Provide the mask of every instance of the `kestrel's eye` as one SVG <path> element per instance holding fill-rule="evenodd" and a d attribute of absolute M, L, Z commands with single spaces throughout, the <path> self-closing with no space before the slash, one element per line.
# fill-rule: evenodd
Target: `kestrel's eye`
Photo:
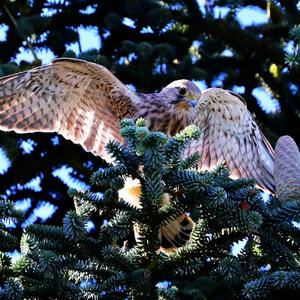
<path fill-rule="evenodd" d="M 178 90 L 179 95 L 182 96 L 186 96 L 188 92 L 186 88 L 182 87 L 181 86 Z"/>

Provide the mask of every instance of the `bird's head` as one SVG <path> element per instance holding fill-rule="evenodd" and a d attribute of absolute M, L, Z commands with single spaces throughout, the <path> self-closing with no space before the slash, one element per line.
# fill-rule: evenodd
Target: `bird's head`
<path fill-rule="evenodd" d="M 185 79 L 180 79 L 182 80 L 177 80 L 172 82 L 164 88 L 161 92 L 162 96 L 166 97 L 172 106 L 174 106 L 175 110 L 181 111 L 181 112 L 185 111 L 189 111 L 195 107 L 201 95 L 201 90 L 194 83 L 190 81 Z"/>

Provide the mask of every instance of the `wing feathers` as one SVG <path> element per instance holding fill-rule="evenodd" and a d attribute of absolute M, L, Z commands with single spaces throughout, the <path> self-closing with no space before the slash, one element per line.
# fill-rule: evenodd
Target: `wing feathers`
<path fill-rule="evenodd" d="M 102 66 L 84 61 L 72 59 L 57 59 L 48 65 L 39 67 L 28 71 L 0 78 L 0 129 L 6 131 L 15 131 L 19 133 L 36 132 L 58 132 L 66 138 L 82 145 L 86 150 L 105 157 L 105 143 L 113 137 L 120 141 L 119 128 L 119 122 L 122 117 L 135 115 L 137 96 L 132 92 L 106 69 Z"/>
<path fill-rule="evenodd" d="M 221 89 L 208 89 L 202 96 L 197 107 L 197 116 L 194 123 L 202 130 L 199 140 L 192 143 L 186 151 L 186 155 L 199 150 L 201 157 L 199 167 L 201 169 L 212 169 L 218 164 L 226 161 L 232 177 L 252 178 L 256 179 L 258 185 L 264 189 L 274 193 L 274 177 L 273 173 L 274 165 L 274 152 L 271 146 L 258 127 L 244 103 L 237 97 L 233 94 Z"/>

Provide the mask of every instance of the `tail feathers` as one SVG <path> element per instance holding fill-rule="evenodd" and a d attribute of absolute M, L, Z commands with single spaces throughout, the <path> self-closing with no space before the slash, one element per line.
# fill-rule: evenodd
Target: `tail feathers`
<path fill-rule="evenodd" d="M 179 247 L 184 246 L 187 242 L 194 227 L 194 223 L 190 217 L 184 213 L 178 216 L 173 218 L 169 220 L 168 224 L 161 226 L 159 233 L 159 237 L 161 244 L 160 251 L 166 254 L 169 254 L 173 252 Z M 141 189 L 139 180 L 128 177 L 125 182 L 124 188 L 119 191 L 119 198 L 122 199 L 133 206 L 137 208 L 142 208 L 140 201 L 141 195 Z M 139 242 L 140 240 L 140 228 L 139 224 L 134 224 L 134 233 L 136 241 Z M 165 192 L 163 200 L 163 205 L 169 204 L 169 195 Z"/>
<path fill-rule="evenodd" d="M 169 223 L 161 227 L 159 231 L 159 237 L 161 246 L 159 250 L 167 255 L 171 254 L 173 252 L 178 248 L 183 246 L 189 241 L 191 233 L 194 227 L 194 223 L 190 217 L 186 214 L 182 214 L 174 219 L 171 219 Z M 140 228 L 139 224 L 134 224 L 134 233 L 135 239 L 138 243 L 140 240 Z"/>
<path fill-rule="evenodd" d="M 160 230 L 160 235 L 161 245 L 160 249 L 163 253 L 168 254 L 172 253 L 178 248 L 186 244 L 190 238 L 191 233 L 194 227 L 194 223 L 190 217 L 186 214 L 182 214 L 175 218 L 170 220 L 168 224 L 161 227 Z"/>

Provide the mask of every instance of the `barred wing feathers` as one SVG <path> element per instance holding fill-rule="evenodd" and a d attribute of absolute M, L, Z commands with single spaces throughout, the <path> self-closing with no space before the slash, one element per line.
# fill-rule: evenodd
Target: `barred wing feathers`
<path fill-rule="evenodd" d="M 0 130 L 9 131 L 14 131 L 18 133 L 41 132 L 57 132 L 75 143 L 79 144 L 86 150 L 105 159 L 109 159 L 105 150 L 105 144 L 111 139 L 121 140 L 119 133 L 119 125 L 121 118 L 133 116 L 135 112 L 135 104 L 138 97 L 131 91 L 103 66 L 81 60 L 64 58 L 55 60 L 49 64 L 24 72 L 0 78 Z"/>
<path fill-rule="evenodd" d="M 186 155 L 197 151 L 201 154 L 201 159 L 199 165 L 199 169 L 213 169 L 216 165 L 225 161 L 233 178 L 254 178 L 259 186 L 265 190 L 274 193 L 274 150 L 259 128 L 243 101 L 235 94 L 219 88 L 213 88 L 205 91 L 200 100 L 197 108 L 195 123 L 201 130 L 201 135 L 199 140 L 193 142 L 188 149 Z"/>

